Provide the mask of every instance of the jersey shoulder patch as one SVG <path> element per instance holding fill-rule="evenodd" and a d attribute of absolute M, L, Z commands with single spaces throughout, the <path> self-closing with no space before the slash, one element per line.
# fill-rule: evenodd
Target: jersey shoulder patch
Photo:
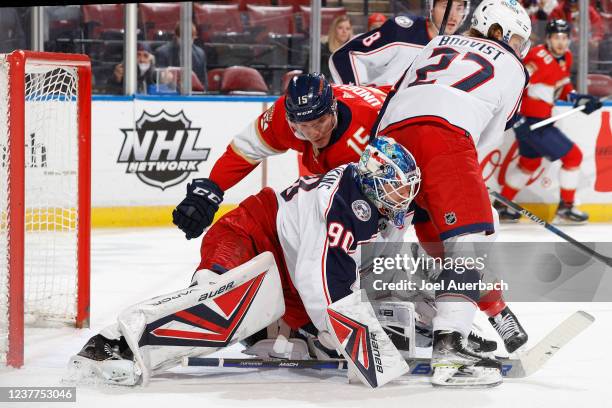
<path fill-rule="evenodd" d="M 404 15 L 400 15 L 395 17 L 394 20 L 397 25 L 403 28 L 409 28 L 414 24 L 414 20 L 409 17 Z"/>

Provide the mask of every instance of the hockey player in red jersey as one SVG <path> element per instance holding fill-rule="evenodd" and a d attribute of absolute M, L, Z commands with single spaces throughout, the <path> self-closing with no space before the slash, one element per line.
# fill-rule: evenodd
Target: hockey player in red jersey
<path fill-rule="evenodd" d="M 574 205 L 575 192 L 578 184 L 582 153 L 579 147 L 573 142 L 557 127 L 551 124 L 533 131 L 528 127 L 550 116 L 556 100 L 565 100 L 574 101 L 574 106 L 586 104 L 583 113 L 589 114 L 601 107 L 601 103 L 595 97 L 588 95 L 576 94 L 570 80 L 570 71 L 572 64 L 572 55 L 569 49 L 570 25 L 564 20 L 550 20 L 546 27 L 546 43 L 533 48 L 523 60 L 530 74 L 530 81 L 522 101 L 521 113 L 524 117 L 521 121 L 521 125 L 514 128 L 520 154 L 517 167 L 509 167 L 501 194 L 512 201 L 520 190 L 525 187 L 530 178 L 539 167 L 544 156 L 551 161 L 561 160 L 562 164 L 559 177 L 560 187 L 560 200 L 553 223 L 585 223 L 588 219 L 588 215 L 578 210 Z M 512 222 L 518 221 L 521 215 L 513 210 L 506 208 L 501 202 L 495 202 L 501 221 Z"/>
<path fill-rule="evenodd" d="M 476 239 L 489 239 L 495 231 L 495 215 L 478 164 L 477 146 L 500 143 L 504 130 L 517 110 L 527 79 L 527 74 L 521 60 L 529 50 L 531 27 L 529 16 L 518 2 L 485 0 L 475 9 L 469 36 L 438 36 L 429 43 L 415 60 L 403 79 L 396 85 L 397 91 L 387 102 L 377 125 L 378 134 L 392 137 L 407 148 L 414 155 L 422 170 L 423 178 L 421 190 L 414 202 L 423 209 L 422 220 L 415 219 L 415 226 L 419 240 L 429 252 L 452 253 L 455 244 Z M 434 358 L 440 357 L 440 365 L 452 371 L 453 355 L 462 353 L 461 339 L 467 337 L 477 306 L 486 313 L 510 353 L 526 343 L 527 335 L 504 302 L 499 291 L 493 291 L 480 298 L 478 304 L 469 302 L 437 302 L 438 314 L 434 320 Z M 448 307 L 457 308 L 457 316 L 463 316 L 451 322 L 438 318 L 440 311 Z M 449 293 L 446 298 L 455 296 Z"/>
<path fill-rule="evenodd" d="M 208 178 L 194 179 L 187 187 L 187 196 L 173 211 L 173 221 L 186 235 L 187 239 L 197 238 L 211 224 L 226 191 L 248 175 L 265 158 L 291 149 L 302 153 L 302 163 L 312 173 L 321 174 L 339 165 L 357 160 L 369 140 L 369 132 L 374 123 L 386 97 L 386 91 L 376 88 L 345 85 L 330 85 L 323 75 L 314 73 L 297 76 L 290 82 L 286 95 L 281 97 L 265 112 L 233 139 L 226 151 L 216 162 Z"/>
<path fill-rule="evenodd" d="M 428 18 L 423 17 L 400 15 L 388 20 L 380 27 L 355 37 L 333 53 L 329 60 L 329 64 L 333 79 L 336 83 L 379 86 L 388 85 L 394 85 L 427 43 L 434 37 L 438 35 L 447 4 L 447 0 L 428 0 L 427 4 L 429 12 Z M 445 33 L 450 35 L 456 33 L 470 12 L 470 0 L 453 0 L 450 13 L 446 24 Z"/>

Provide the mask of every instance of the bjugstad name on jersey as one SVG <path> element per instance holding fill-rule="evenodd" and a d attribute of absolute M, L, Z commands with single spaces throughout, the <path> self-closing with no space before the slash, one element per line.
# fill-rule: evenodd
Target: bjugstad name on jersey
<path fill-rule="evenodd" d="M 439 46 L 455 46 L 468 47 L 479 51 L 486 55 L 492 55 L 494 62 L 499 56 L 505 53 L 497 47 L 490 44 L 486 42 L 480 41 L 478 39 L 453 36 L 443 36 L 439 41 Z"/>

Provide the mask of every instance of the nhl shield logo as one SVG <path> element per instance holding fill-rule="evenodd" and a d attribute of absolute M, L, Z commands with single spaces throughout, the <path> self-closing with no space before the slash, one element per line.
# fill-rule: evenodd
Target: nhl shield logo
<path fill-rule="evenodd" d="M 126 173 L 133 173 L 145 184 L 163 189 L 182 183 L 188 177 L 190 173 L 198 171 L 198 165 L 207 160 L 210 152 L 210 148 L 197 148 L 201 129 L 191 127 L 191 122 L 182 111 L 173 115 L 163 110 L 154 115 L 144 111 L 141 116 L 136 122 L 134 128 L 121 129 L 124 135 L 124 140 L 117 163 L 127 163 Z"/>
<path fill-rule="evenodd" d="M 363 200 L 355 200 L 351 205 L 353 211 L 356 217 L 363 222 L 367 222 L 371 217 L 371 209 L 368 203 Z"/>
<path fill-rule="evenodd" d="M 445 221 L 447 225 L 452 225 L 456 223 L 457 222 L 457 218 L 455 213 L 453 212 L 447 212 L 449 213 L 445 213 Z"/>

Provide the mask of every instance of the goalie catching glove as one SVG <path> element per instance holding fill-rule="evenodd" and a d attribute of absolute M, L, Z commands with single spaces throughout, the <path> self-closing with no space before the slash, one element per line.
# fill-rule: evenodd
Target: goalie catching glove
<path fill-rule="evenodd" d="M 173 223 L 178 226 L 180 230 L 184 232 L 187 239 L 197 238 L 203 233 L 204 229 L 210 226 L 219 207 L 223 199 L 224 193 L 215 182 L 205 177 L 200 179 L 195 179 L 187 185 L 187 195 L 175 209 L 173 212 Z"/>

